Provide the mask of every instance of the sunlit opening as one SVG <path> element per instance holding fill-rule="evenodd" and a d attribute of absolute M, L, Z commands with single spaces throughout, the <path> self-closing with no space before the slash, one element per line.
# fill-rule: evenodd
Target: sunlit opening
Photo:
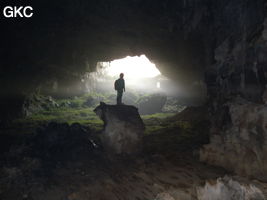
<path fill-rule="evenodd" d="M 160 82 L 157 82 L 157 85 L 156 85 L 159 90 L 160 88 Z"/>
<path fill-rule="evenodd" d="M 148 58 L 144 55 L 140 55 L 142 56 L 136 56 L 132 57 L 128 56 L 122 59 L 115 60 L 110 62 L 110 66 L 106 69 L 107 71 L 107 75 L 112 76 L 117 76 L 121 73 L 125 73 L 125 78 L 136 78 L 150 78 L 155 77 L 161 74 L 159 70 L 156 68 L 155 64 L 151 63 Z"/>
<path fill-rule="evenodd" d="M 111 61 L 107 62 L 98 62 L 97 64 L 96 71 L 88 73 L 86 76 L 85 84 L 88 92 L 90 91 L 94 91 L 110 92 L 114 91 L 114 82 L 120 77 L 120 73 L 124 73 L 124 78 L 127 92 L 133 91 L 137 94 L 142 94 L 167 93 L 172 91 L 173 84 L 164 76 L 160 72 L 157 68 L 155 64 L 151 62 L 145 55 L 131 57 L 129 56 L 124 58 Z"/>

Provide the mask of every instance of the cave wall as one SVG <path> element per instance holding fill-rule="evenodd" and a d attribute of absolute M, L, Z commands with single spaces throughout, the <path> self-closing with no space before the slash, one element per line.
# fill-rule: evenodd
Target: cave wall
<path fill-rule="evenodd" d="M 200 152 L 200 159 L 210 164 L 221 166 L 240 175 L 267 181 L 267 150 L 266 152 L 267 143 L 266 94 L 267 62 L 266 58 L 267 42 L 266 38 L 267 22 L 263 12 L 266 7 L 266 3 L 258 1 L 247 1 L 236 6 L 232 0 L 223 10 L 222 15 L 222 20 L 226 20 L 228 15 L 230 23 L 226 24 L 222 23 L 221 26 L 232 34 L 223 32 L 217 36 L 225 38 L 214 47 L 214 64 L 210 65 L 206 70 L 206 82 L 208 87 L 209 103 L 212 125 L 210 132 L 210 144 L 204 146 Z M 239 12 L 233 12 L 239 10 Z"/>
<path fill-rule="evenodd" d="M 266 29 L 264 19 L 264 1 L 253 1 L 240 2 L 240 4 L 236 4 L 234 0 L 229 3 L 223 7 L 221 14 L 215 15 L 215 22 L 217 41 L 214 51 L 214 64 L 210 65 L 206 68 L 206 81 L 208 85 L 209 93 L 213 100 L 217 98 L 219 102 L 217 103 L 223 102 L 233 96 L 239 95 L 248 100 L 259 103 L 262 102 L 262 96 L 266 81 L 266 61 L 264 56 L 266 49 Z"/>

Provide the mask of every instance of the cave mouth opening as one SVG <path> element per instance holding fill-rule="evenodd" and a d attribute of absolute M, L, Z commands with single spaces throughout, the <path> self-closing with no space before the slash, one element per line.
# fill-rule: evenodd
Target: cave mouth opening
<path fill-rule="evenodd" d="M 103 96 L 108 96 L 107 103 L 114 104 L 116 103 L 116 92 L 114 89 L 114 83 L 119 77 L 120 73 L 124 74 L 125 85 L 126 91 L 123 95 L 122 100 L 124 104 L 137 106 L 141 114 L 152 114 L 166 112 L 176 113 L 180 107 L 179 98 L 177 94 L 177 85 L 161 73 L 155 64 L 148 59 L 145 55 L 140 55 L 138 56 L 127 56 L 123 58 L 102 62 L 98 62 L 95 71 L 86 74 L 84 80 L 87 94 L 99 94 Z"/>
<path fill-rule="evenodd" d="M 124 58 L 115 60 L 109 62 L 109 66 L 107 69 L 107 74 L 111 76 L 115 77 L 121 72 L 123 72 L 128 75 L 126 76 L 130 79 L 138 79 L 142 78 L 155 77 L 162 74 L 160 72 L 157 68 L 156 65 L 149 60 L 145 55 L 140 55 L 142 56 L 136 56 L 132 57 L 128 56 Z"/>
<path fill-rule="evenodd" d="M 139 55 L 133 56 L 127 56 L 123 58 L 114 60 L 101 62 L 100 60 L 97 64 L 95 71 L 86 73 L 82 81 L 84 82 L 87 93 L 110 93 L 114 92 L 114 84 L 115 80 L 119 78 L 120 73 L 123 73 L 125 81 L 127 92 L 133 92 L 139 95 L 149 95 L 158 94 L 162 95 L 175 97 L 179 97 L 179 87 L 176 82 L 163 75 L 157 67 L 156 64 L 151 61 L 143 54 Z"/>
<path fill-rule="evenodd" d="M 154 63 L 153 63 L 144 55 L 139 56 L 127 56 L 124 58 L 114 60 L 107 62 L 97 62 L 96 72 L 87 73 L 86 79 L 85 79 L 87 91 L 90 92 L 108 92 L 113 91 L 113 82 L 119 78 L 120 73 L 123 73 L 126 84 L 127 91 L 133 91 L 139 93 L 145 93 L 149 94 L 156 93 L 163 93 L 167 91 L 163 87 L 164 83 L 169 80 L 164 76 L 161 73 Z"/>

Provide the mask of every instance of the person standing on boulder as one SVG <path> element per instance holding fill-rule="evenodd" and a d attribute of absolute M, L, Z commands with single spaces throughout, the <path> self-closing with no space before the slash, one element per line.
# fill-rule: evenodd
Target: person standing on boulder
<path fill-rule="evenodd" d="M 124 78 L 124 74 L 122 73 L 120 73 L 120 78 L 115 81 L 114 86 L 114 87 L 117 92 L 117 105 L 121 105 L 122 104 L 122 100 L 123 92 L 125 92 L 125 82 L 123 76 Z"/>

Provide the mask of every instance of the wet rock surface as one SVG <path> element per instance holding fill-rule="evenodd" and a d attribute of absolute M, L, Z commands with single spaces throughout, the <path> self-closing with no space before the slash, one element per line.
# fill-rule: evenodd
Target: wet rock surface
<path fill-rule="evenodd" d="M 134 154 L 140 152 L 142 149 L 142 141 L 145 128 L 144 124 L 138 112 L 137 108 L 133 106 L 123 105 L 109 105 L 102 102 L 101 101 L 100 105 L 95 108 L 94 112 L 104 121 L 103 140 L 103 144 L 107 151 L 110 151 L 116 154 Z"/>

